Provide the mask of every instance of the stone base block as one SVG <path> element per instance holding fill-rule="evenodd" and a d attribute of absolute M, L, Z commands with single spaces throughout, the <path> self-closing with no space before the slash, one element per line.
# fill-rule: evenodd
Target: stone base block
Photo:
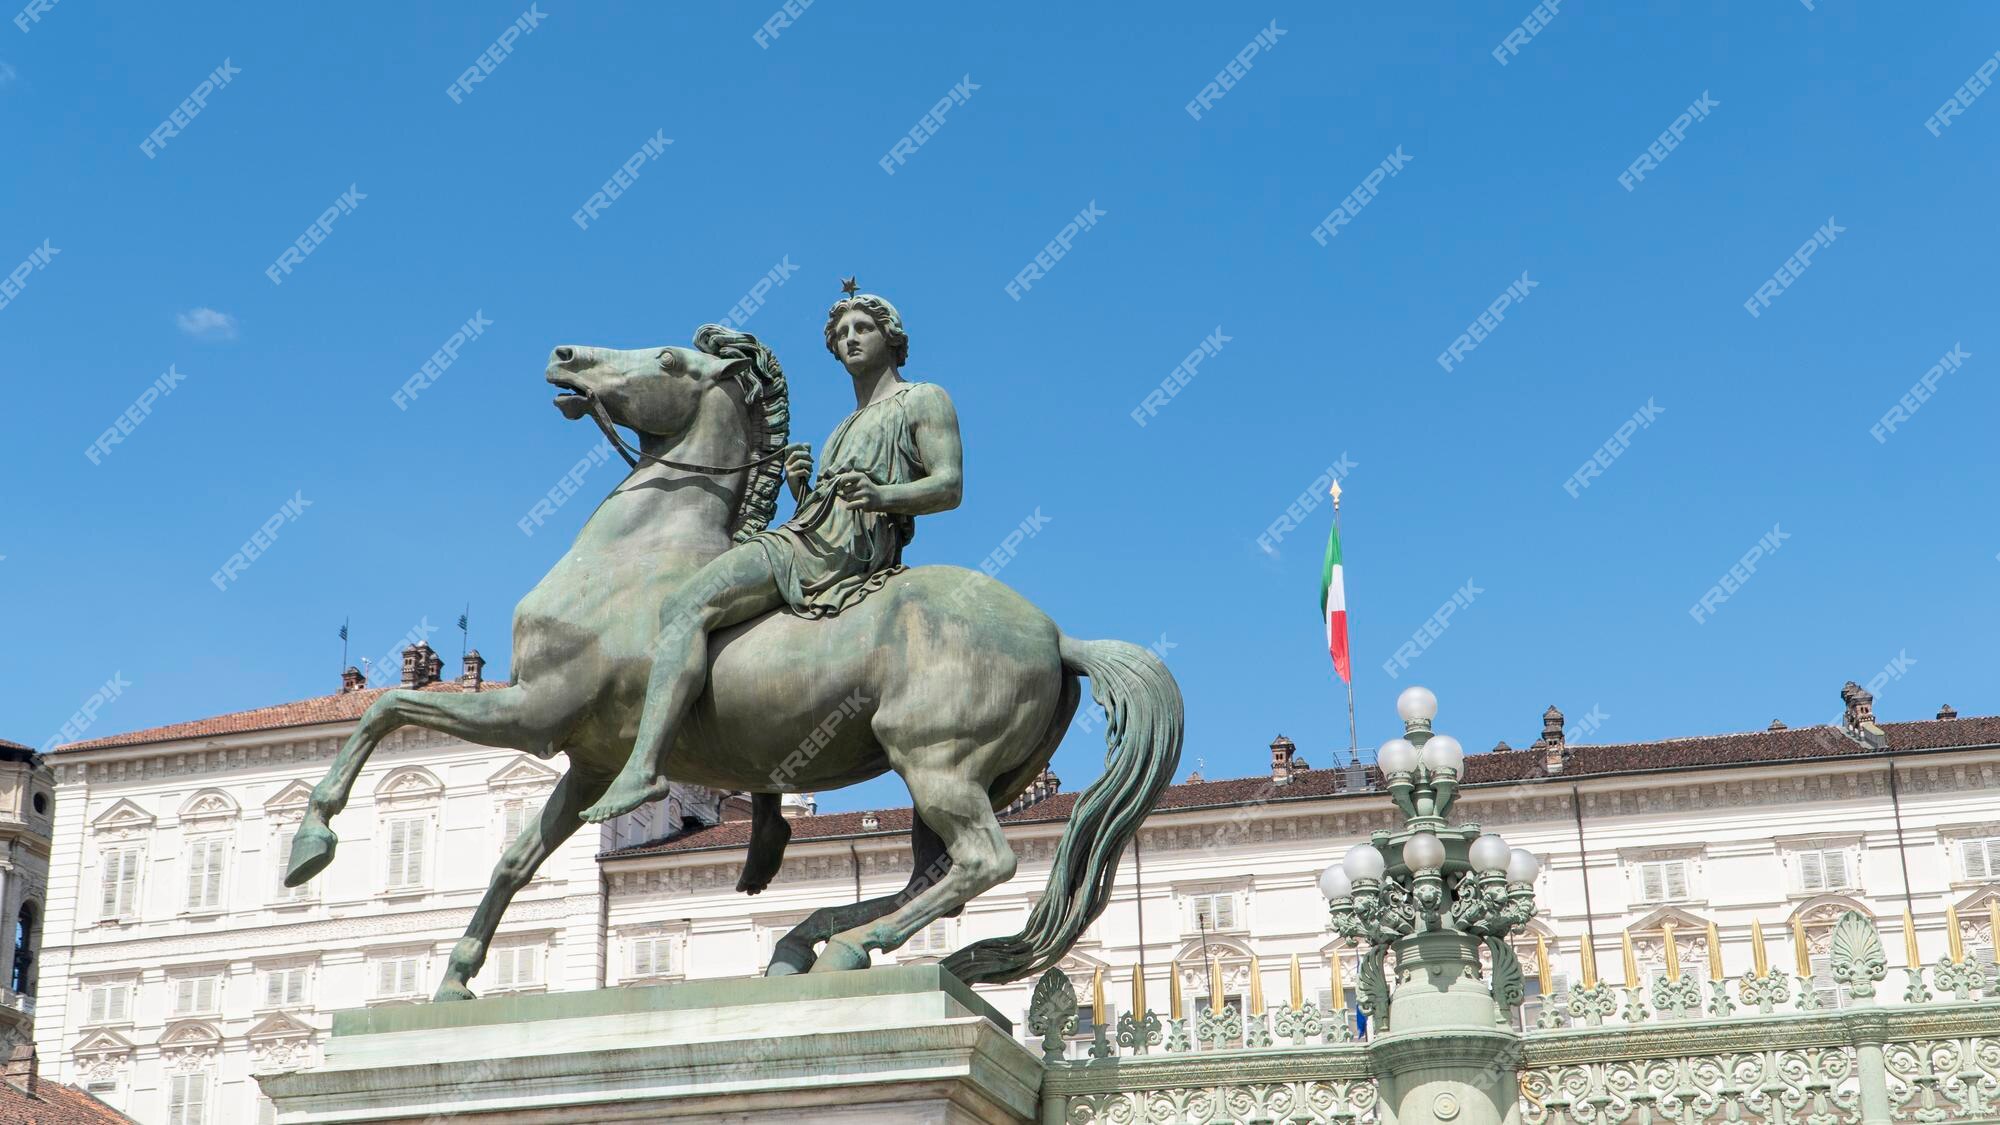
<path fill-rule="evenodd" d="M 338 1012 L 321 1067 L 258 1077 L 284 1125 L 464 1123 L 578 1123 L 677 1120 L 727 1123 L 1021 1125 L 1034 1121 L 1043 1065 L 1012 1033 L 1012 1025 L 958 980 L 935 966 L 916 965 L 792 977 L 712 981 Z"/>

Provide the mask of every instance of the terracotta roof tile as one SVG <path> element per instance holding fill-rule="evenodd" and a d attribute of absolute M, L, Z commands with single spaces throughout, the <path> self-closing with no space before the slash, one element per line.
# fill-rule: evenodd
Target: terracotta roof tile
<path fill-rule="evenodd" d="M 272 706 L 134 731 L 56 746 L 51 754 L 182 740 L 356 720 L 388 687 L 331 694 Z M 453 692 L 464 690 L 455 679 L 427 685 L 422 691 Z M 510 686 L 504 681 L 485 681 L 481 690 L 493 690 Z"/>
<path fill-rule="evenodd" d="M 32 751 L 33 748 L 19 743 L 4 739 L 0 739 L 0 749 L 17 750 L 27 750 Z"/>
<path fill-rule="evenodd" d="M 35 1083 L 35 1092 L 31 1095 L 7 1083 L 0 1082 L 0 1125 L 103 1125 L 136 1125 L 135 1121 L 86 1092 L 73 1086 L 41 1079 Z"/>
<path fill-rule="evenodd" d="M 1623 744 L 1571 746 L 1561 778 L 1600 776 L 1651 770 L 1868 755 L 1876 752 L 1831 725 Z M 1327 768 L 1302 771 L 1282 786 L 1273 786 L 1268 775 L 1171 785 L 1162 794 L 1155 811 L 1242 804 L 1257 801 L 1323 798 L 1344 791 L 1342 768 Z M 2000 745 L 2000 716 L 1882 724 L 1893 752 Z M 861 811 L 800 818 L 791 821 L 793 841 L 907 833 L 912 820 L 910 808 L 872 810 L 879 827 L 864 831 Z M 672 838 L 608 851 L 599 858 L 610 859 L 747 846 L 751 822 L 736 821 L 695 829 Z M 1545 751 L 1536 748 L 1471 754 L 1466 758 L 1465 785 L 1494 784 L 1545 777 Z M 1067 820 L 1078 793 L 1063 792 L 999 818 L 1004 825 Z"/>

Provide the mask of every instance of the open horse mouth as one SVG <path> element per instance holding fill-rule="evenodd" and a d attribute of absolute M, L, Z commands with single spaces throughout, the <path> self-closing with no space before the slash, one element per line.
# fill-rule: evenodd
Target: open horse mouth
<path fill-rule="evenodd" d="M 567 378 L 551 373 L 547 378 L 549 382 L 563 391 L 554 398 L 554 404 L 568 420 L 578 420 L 586 416 L 590 411 L 592 398 L 589 391 L 579 384 Z"/>

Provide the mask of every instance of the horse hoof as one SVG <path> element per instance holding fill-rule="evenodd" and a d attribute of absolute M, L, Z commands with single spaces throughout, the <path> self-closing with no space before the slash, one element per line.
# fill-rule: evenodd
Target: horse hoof
<path fill-rule="evenodd" d="M 475 995 L 465 984 L 452 981 L 447 981 L 439 987 L 432 1001 L 439 1003 L 476 999 Z"/>
<path fill-rule="evenodd" d="M 284 884 L 288 887 L 298 887 L 313 878 L 330 864 L 336 851 L 337 837 L 328 827 L 307 824 L 301 827 L 294 837 Z"/>
<path fill-rule="evenodd" d="M 765 976 L 770 977 L 779 977 L 799 974 L 801 969 L 787 962 L 775 961 L 767 967 Z"/>
<path fill-rule="evenodd" d="M 870 964 L 869 952 L 859 944 L 837 937 L 829 938 L 810 972 L 867 969 Z"/>

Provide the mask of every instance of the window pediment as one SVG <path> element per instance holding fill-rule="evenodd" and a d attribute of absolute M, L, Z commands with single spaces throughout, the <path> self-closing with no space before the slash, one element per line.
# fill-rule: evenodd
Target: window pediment
<path fill-rule="evenodd" d="M 196 793 L 183 802 L 178 814 L 183 822 L 200 822 L 204 825 L 236 817 L 240 814 L 240 807 L 236 800 L 227 793 L 219 789 L 206 789 Z"/>
<path fill-rule="evenodd" d="M 150 832 L 156 824 L 156 817 L 128 799 L 120 799 L 91 821 L 92 833 L 126 836 Z"/>
<path fill-rule="evenodd" d="M 392 771 L 375 787 L 374 796 L 378 804 L 420 803 L 437 799 L 445 789 L 442 782 L 427 769 L 417 766 L 407 766 Z"/>
<path fill-rule="evenodd" d="M 522 756 L 504 766 L 489 777 L 488 782 L 489 788 L 520 794 L 542 791 L 552 788 L 559 779 L 558 772 L 526 756 Z"/>

